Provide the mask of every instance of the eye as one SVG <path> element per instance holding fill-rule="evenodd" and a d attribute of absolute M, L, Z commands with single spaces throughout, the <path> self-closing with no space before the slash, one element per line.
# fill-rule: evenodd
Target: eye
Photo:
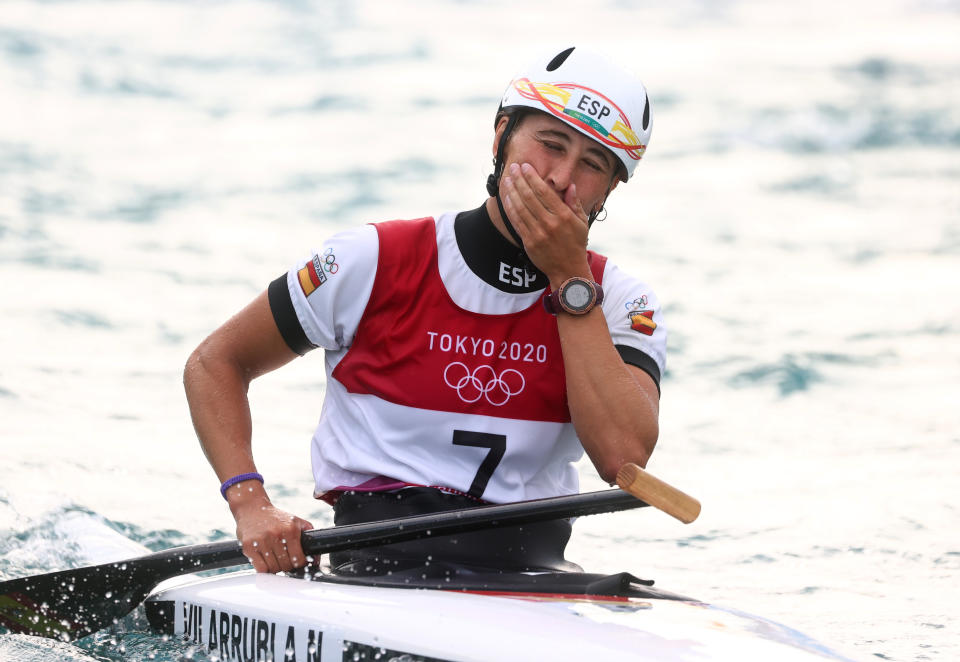
<path fill-rule="evenodd" d="M 541 144 L 547 149 L 551 151 L 562 152 L 564 147 L 558 143 L 546 140 L 540 140 Z"/>

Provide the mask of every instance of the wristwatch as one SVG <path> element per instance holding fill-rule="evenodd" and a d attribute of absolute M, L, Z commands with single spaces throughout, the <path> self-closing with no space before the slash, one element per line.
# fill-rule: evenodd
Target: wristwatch
<path fill-rule="evenodd" d="M 581 277 L 572 277 L 562 283 L 557 291 L 544 295 L 543 304 L 548 313 L 555 315 L 562 311 L 574 315 L 582 315 L 587 313 L 603 301 L 603 291 L 600 284 Z"/>

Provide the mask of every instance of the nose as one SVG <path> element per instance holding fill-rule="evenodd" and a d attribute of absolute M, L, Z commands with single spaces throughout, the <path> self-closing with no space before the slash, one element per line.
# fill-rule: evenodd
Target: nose
<path fill-rule="evenodd" d="M 555 191 L 561 194 L 565 192 L 573 180 L 574 171 L 576 163 L 575 159 L 566 156 L 556 159 L 551 162 L 549 171 L 544 179 Z"/>

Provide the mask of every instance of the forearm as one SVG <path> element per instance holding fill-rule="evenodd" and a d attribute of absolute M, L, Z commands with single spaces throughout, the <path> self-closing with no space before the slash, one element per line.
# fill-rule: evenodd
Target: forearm
<path fill-rule="evenodd" d="M 251 417 L 247 394 L 250 377 L 238 364 L 217 357 L 211 346 L 216 344 L 207 340 L 191 355 L 184 372 L 184 383 L 193 423 L 205 455 L 221 481 L 242 474 L 256 471 L 251 448 Z M 258 572 L 288 571 L 307 563 L 300 541 L 301 531 L 313 528 L 309 522 L 279 510 L 272 505 L 261 481 L 251 479 L 240 482 L 226 491 L 225 496 L 237 526 L 237 534 L 244 552 Z"/>
<path fill-rule="evenodd" d="M 572 420 L 583 447 L 604 479 L 611 483 L 623 463 L 630 461 L 644 467 L 658 436 L 658 396 L 653 379 L 639 369 L 625 364 L 614 347 L 602 310 L 598 306 L 587 314 L 578 316 L 561 312 L 557 319 L 566 376 L 568 401 Z M 503 179 L 504 206 L 514 225 L 532 262 L 547 276 L 555 293 L 569 277 L 593 278 L 586 251 L 589 222 L 573 181 L 561 192 L 554 177 L 549 186 L 529 163 L 509 165 L 509 175 Z M 587 205 L 592 210 L 600 200 L 594 198 Z"/>
<path fill-rule="evenodd" d="M 188 359 L 184 372 L 184 384 L 193 423 L 204 453 L 221 481 L 256 470 L 252 452 L 252 432 L 251 413 L 247 394 L 251 380 L 283 365 L 297 356 L 285 343 L 273 319 L 265 291 L 239 313 L 204 340 Z M 303 566 L 306 561 L 300 542 L 301 531 L 312 528 L 311 523 L 275 508 L 271 503 L 260 480 L 251 479 L 240 482 L 226 490 L 225 496 L 237 525 L 237 534 L 244 552 L 258 572 L 277 572 Z"/>
<path fill-rule="evenodd" d="M 240 474 L 255 471 L 251 445 L 252 434 L 251 413 L 247 395 L 251 380 L 282 366 L 296 357 L 282 338 L 271 313 L 267 293 L 263 292 L 241 311 L 206 338 L 192 353 L 184 368 L 184 385 L 194 427 L 206 457 L 221 481 Z"/>
<path fill-rule="evenodd" d="M 249 378 L 238 365 L 216 356 L 213 341 L 206 341 L 191 355 L 184 372 L 184 384 L 192 420 L 203 451 L 221 482 L 238 475 L 257 472 L 252 453 L 252 424 L 248 398 Z M 237 484 L 226 491 L 225 496 L 232 513 L 238 524 L 246 511 L 256 512 L 271 503 L 260 481 L 250 479 Z"/>
<path fill-rule="evenodd" d="M 583 447 L 603 479 L 612 483 L 619 468 L 628 461 L 644 467 L 655 446 L 658 435 L 658 404 L 655 388 L 644 387 L 630 366 L 626 365 L 613 345 L 602 310 L 598 307 L 584 316 L 562 314 L 557 317 L 567 383 L 568 402 L 573 423 Z"/>
<path fill-rule="evenodd" d="M 252 429 L 250 408 L 247 396 L 249 380 L 240 367 L 214 355 L 206 341 L 190 357 L 184 370 L 184 385 L 193 424 L 204 453 L 221 482 L 235 475 L 256 471 L 251 448 Z"/>

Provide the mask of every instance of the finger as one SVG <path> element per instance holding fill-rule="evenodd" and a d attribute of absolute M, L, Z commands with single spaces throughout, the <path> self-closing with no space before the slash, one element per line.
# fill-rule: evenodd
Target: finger
<path fill-rule="evenodd" d="M 286 545 L 283 545 L 274 555 L 281 571 L 286 572 L 293 570 L 292 560 Z"/>
<path fill-rule="evenodd" d="M 268 571 L 268 567 L 259 551 L 255 549 L 251 549 L 244 545 L 243 552 L 247 559 L 253 566 L 256 572 L 263 573 Z"/>
<path fill-rule="evenodd" d="M 588 216 L 584 209 L 580 200 L 577 194 L 575 183 L 571 183 L 567 189 L 564 196 L 564 203 L 573 211 L 576 216 L 585 222 L 588 220 Z"/>
<path fill-rule="evenodd" d="M 546 187 L 534 169 L 528 163 L 521 166 L 517 164 L 511 164 L 508 192 L 512 196 L 516 210 L 528 212 L 524 220 L 533 221 L 553 213 L 552 209 L 546 201 L 545 194 L 539 193 L 536 187 L 541 186 Z"/>
<path fill-rule="evenodd" d="M 255 570 L 260 573 L 274 573 L 279 572 L 279 564 L 276 555 L 270 550 L 275 546 L 268 542 L 269 536 L 265 539 L 244 539 L 242 546 L 243 552 L 254 566 Z"/>
<path fill-rule="evenodd" d="M 286 531 L 279 536 L 271 546 L 272 550 L 267 557 L 268 563 L 271 557 L 280 571 L 288 572 L 295 568 L 305 566 L 305 558 L 301 547 L 300 535 L 302 531 L 312 528 L 311 524 L 299 518 L 294 517 L 285 527 Z"/>
<path fill-rule="evenodd" d="M 531 214 L 523 202 L 514 188 L 510 178 L 505 178 L 506 190 L 506 194 L 503 198 L 504 207 L 508 217 L 514 228 L 517 232 L 524 246 L 526 246 L 531 238 L 532 226 L 534 222 Z"/>
<path fill-rule="evenodd" d="M 272 552 L 268 550 L 262 552 L 263 560 L 266 566 L 266 572 L 275 574 L 281 571 L 281 566 L 276 551 Z"/>
<path fill-rule="evenodd" d="M 286 540 L 286 545 L 291 565 L 296 568 L 303 567 L 307 562 L 306 555 L 302 547 L 300 533 L 314 528 L 310 522 L 299 518 L 295 518 L 294 522 L 298 527 L 296 534 Z"/>
<path fill-rule="evenodd" d="M 511 220 L 523 239 L 527 239 L 534 228 L 539 225 L 537 218 L 537 214 L 544 215 L 546 211 L 536 198 L 525 181 L 517 165 L 512 164 L 512 175 L 505 178 L 505 192 L 504 203 Z"/>
<path fill-rule="evenodd" d="M 279 546 L 276 547 L 275 556 L 282 571 L 290 571 L 302 564 L 295 561 L 300 559 L 302 555 L 298 553 L 292 552 L 290 548 L 295 546 L 299 541 L 300 529 L 295 529 L 293 534 L 288 537 L 284 537 L 279 540 Z M 296 526 L 296 521 L 291 523 Z"/>
<path fill-rule="evenodd" d="M 521 174 L 518 178 L 518 189 L 532 208 L 539 206 L 549 213 L 553 214 L 562 211 L 561 199 L 552 187 L 547 184 L 532 165 L 524 162 L 519 168 Z"/>

